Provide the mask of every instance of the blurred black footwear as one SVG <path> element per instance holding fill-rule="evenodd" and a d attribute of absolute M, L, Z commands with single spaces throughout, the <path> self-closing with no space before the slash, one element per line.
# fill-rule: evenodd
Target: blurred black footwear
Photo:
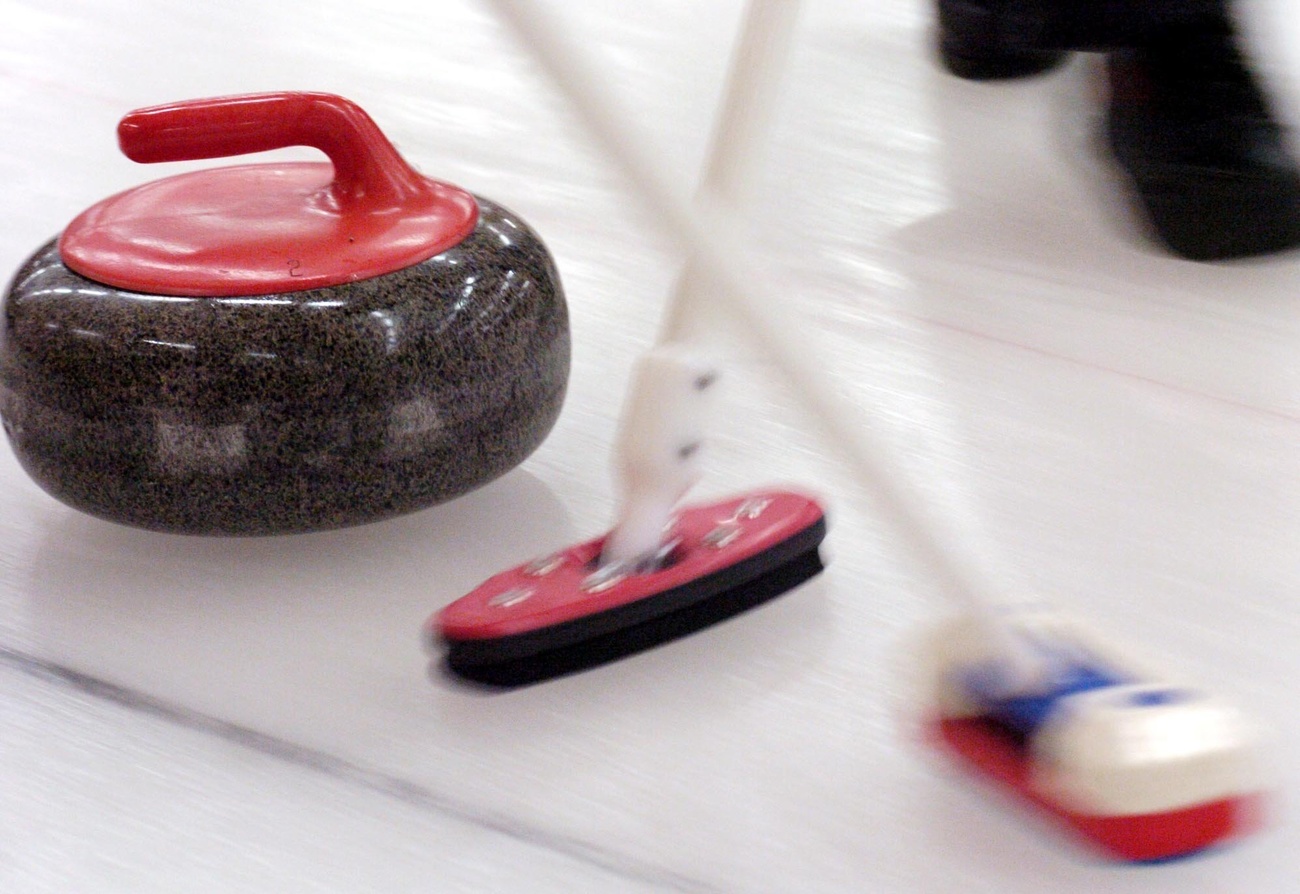
<path fill-rule="evenodd" d="M 1025 4 L 1011 3 L 1006 0 L 937 0 L 940 59 L 951 73 L 968 80 L 995 80 L 1025 77 L 1049 70 L 1060 64 L 1068 55 L 1064 50 L 1037 47 L 1040 19 L 1031 12 L 1021 10 Z"/>
<path fill-rule="evenodd" d="M 1285 135 L 1240 51 L 1227 0 L 937 0 L 940 55 L 949 71 L 965 79 L 986 80 L 1026 76 L 1052 68 L 1071 50 L 1106 52 L 1111 93 L 1106 126 L 1108 147 L 1134 188 L 1136 199 L 1159 240 L 1173 253 L 1194 260 L 1219 260 L 1274 253 L 1300 245 L 1300 168 L 1285 146 Z"/>
<path fill-rule="evenodd" d="M 1211 25 L 1173 31 L 1144 47 L 1112 51 L 1107 62 L 1112 93 L 1106 119 L 1109 148 L 1130 180 L 1156 235 L 1176 254 L 1194 260 L 1219 260 L 1272 253 L 1300 245 L 1300 170 L 1285 146 L 1284 133 L 1242 56 L 1227 16 Z"/>

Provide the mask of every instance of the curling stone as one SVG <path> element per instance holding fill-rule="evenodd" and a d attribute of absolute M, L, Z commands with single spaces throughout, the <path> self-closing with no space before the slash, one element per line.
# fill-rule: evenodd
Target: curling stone
<path fill-rule="evenodd" d="M 117 131 L 123 152 L 138 163 L 217 158 L 303 144 L 322 150 L 331 161 L 238 165 L 182 174 L 124 191 L 88 209 L 22 266 L 6 293 L 0 348 L 0 416 L 20 463 L 39 485 L 62 502 L 101 518 L 154 530 L 199 534 L 267 534 L 310 531 L 363 523 L 445 502 L 502 474 L 524 460 L 551 430 L 564 398 L 570 351 L 567 311 L 554 262 L 540 239 L 519 217 L 499 205 L 413 171 L 361 108 L 337 96 L 315 93 L 276 93 L 202 100 L 139 110 L 123 119 Z"/>

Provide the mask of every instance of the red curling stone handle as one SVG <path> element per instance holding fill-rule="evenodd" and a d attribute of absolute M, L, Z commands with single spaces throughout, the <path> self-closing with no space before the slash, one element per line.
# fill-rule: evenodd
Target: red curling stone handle
<path fill-rule="evenodd" d="M 169 162 L 228 157 L 295 146 L 310 146 L 326 153 L 334 167 L 333 189 L 340 200 L 400 206 L 414 194 L 426 191 L 426 182 L 402 158 L 366 112 L 349 100 L 332 94 L 304 92 L 279 92 L 204 99 L 156 106 L 130 112 L 118 125 L 118 141 L 125 156 L 139 163 Z"/>

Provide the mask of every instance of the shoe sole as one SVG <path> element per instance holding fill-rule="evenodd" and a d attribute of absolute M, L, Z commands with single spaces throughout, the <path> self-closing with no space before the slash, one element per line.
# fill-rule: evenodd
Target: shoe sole
<path fill-rule="evenodd" d="M 1204 169 L 1146 170 L 1130 165 L 1117 155 L 1115 159 L 1132 187 L 1135 199 L 1160 241 L 1172 252 L 1191 261 L 1218 261 L 1274 254 L 1300 245 L 1300 181 L 1288 178 L 1248 178 L 1228 172 Z"/>
<path fill-rule="evenodd" d="M 939 57 L 944 68 L 953 75 L 970 81 L 991 81 L 1021 79 L 1045 73 L 1059 67 L 1068 57 L 1069 53 L 1054 51 L 991 51 L 986 48 L 973 53 L 961 41 L 946 35 L 939 41 Z"/>

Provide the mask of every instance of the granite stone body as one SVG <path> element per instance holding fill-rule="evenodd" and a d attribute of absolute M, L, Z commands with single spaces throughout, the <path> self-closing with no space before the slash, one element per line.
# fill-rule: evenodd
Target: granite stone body
<path fill-rule="evenodd" d="M 539 238 L 511 212 L 482 198 L 476 231 L 460 244 L 426 261 L 384 276 L 321 289 L 248 297 L 170 297 L 119 290 L 81 277 L 62 263 L 54 241 L 41 248 L 19 271 L 5 296 L 0 337 L 0 410 L 10 442 L 26 471 L 53 497 L 96 516 L 149 529 L 196 534 L 268 534 L 336 528 L 400 514 L 453 498 L 514 468 L 540 444 L 559 414 L 567 381 L 570 351 L 567 311 L 554 262 Z"/>

